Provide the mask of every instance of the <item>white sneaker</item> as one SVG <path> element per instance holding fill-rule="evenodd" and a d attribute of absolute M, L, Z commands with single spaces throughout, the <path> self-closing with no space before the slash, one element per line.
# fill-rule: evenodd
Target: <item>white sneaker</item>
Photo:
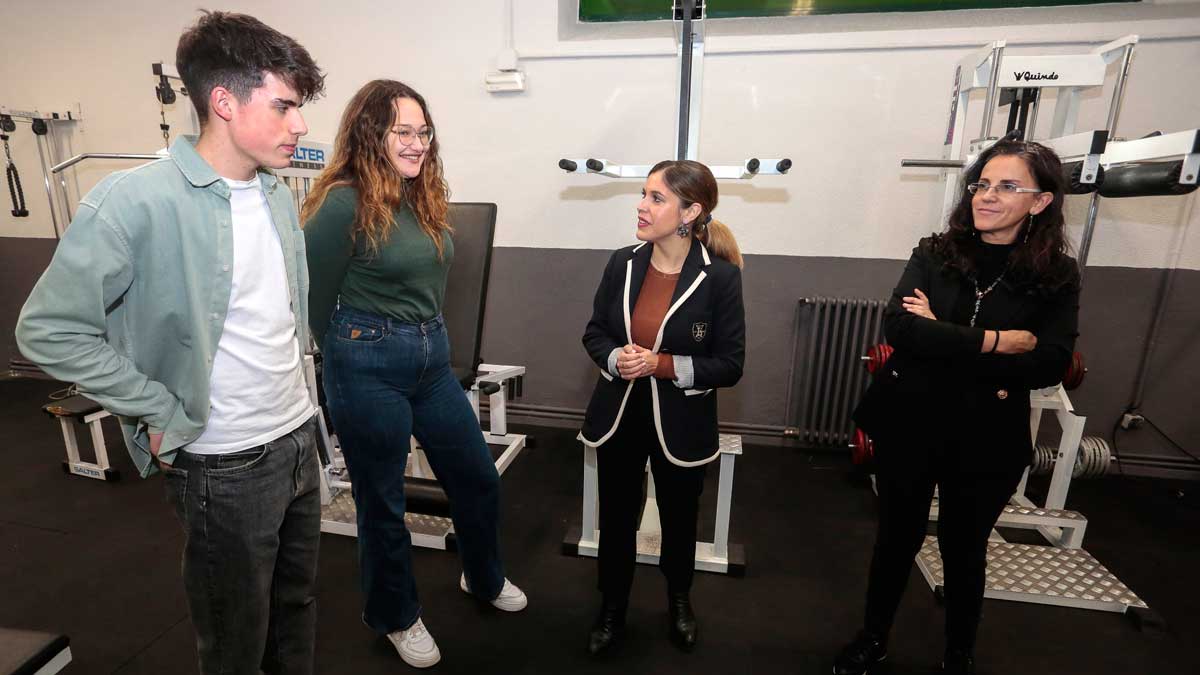
<path fill-rule="evenodd" d="M 392 631 L 387 636 L 397 650 L 403 661 L 414 668 L 428 668 L 440 662 L 440 652 L 433 638 L 419 617 L 416 622 L 407 630 Z"/>
<path fill-rule="evenodd" d="M 499 595 L 491 601 L 491 604 L 498 609 L 509 612 L 516 612 L 525 609 L 527 605 L 527 597 L 521 589 L 512 583 L 506 578 L 502 589 Z M 470 593 L 464 574 L 460 576 L 460 589 L 467 593 Z"/>

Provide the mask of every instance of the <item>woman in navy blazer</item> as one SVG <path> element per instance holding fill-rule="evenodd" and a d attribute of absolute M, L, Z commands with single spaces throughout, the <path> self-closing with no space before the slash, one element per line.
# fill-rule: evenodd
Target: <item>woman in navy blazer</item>
<path fill-rule="evenodd" d="M 583 336 L 584 347 L 600 371 L 579 438 L 597 449 L 600 529 L 599 586 L 603 596 L 601 610 L 589 636 L 589 651 L 596 655 L 614 646 L 622 635 L 635 562 L 637 521 L 642 499 L 642 480 L 647 459 L 651 464 L 662 527 L 660 567 L 667 580 L 671 638 L 681 648 L 689 652 L 696 643 L 697 623 L 689 598 L 695 559 L 697 509 L 707 464 L 718 457 L 717 388 L 735 386 L 743 373 L 745 326 L 741 279 L 742 259 L 732 232 L 711 215 L 718 198 L 717 182 L 708 168 L 696 161 L 663 161 L 650 169 L 637 210 L 637 244 L 613 252 L 594 298 L 594 311 Z"/>
<path fill-rule="evenodd" d="M 887 637 L 915 557 L 924 540 L 935 485 L 939 492 L 938 540 L 944 568 L 946 651 L 942 671 L 959 674 L 974 673 L 974 648 L 984 589 L 988 536 L 1031 459 L 1032 443 L 1029 431 L 1030 391 L 1059 383 L 1071 360 L 1077 331 L 1080 279 L 1075 261 L 1067 253 L 1063 214 L 1064 177 L 1055 152 L 1039 144 L 1005 139 L 991 146 L 964 174 L 964 190 L 945 232 L 922 239 L 914 250 L 885 313 L 885 333 L 895 352 L 875 377 L 855 412 L 855 422 L 874 438 L 880 520 L 869 577 L 864 627 L 835 660 L 834 675 L 860 675 L 886 657 Z"/>

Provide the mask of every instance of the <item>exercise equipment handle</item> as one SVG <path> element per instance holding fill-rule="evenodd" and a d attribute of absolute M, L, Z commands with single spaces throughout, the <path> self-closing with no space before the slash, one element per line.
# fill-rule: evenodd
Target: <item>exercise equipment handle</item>
<path fill-rule="evenodd" d="M 162 159 L 163 155 L 151 154 L 100 153 L 84 153 L 73 157 L 57 165 L 51 167 L 51 173 L 56 174 L 87 159 L 144 159 L 149 160 Z"/>

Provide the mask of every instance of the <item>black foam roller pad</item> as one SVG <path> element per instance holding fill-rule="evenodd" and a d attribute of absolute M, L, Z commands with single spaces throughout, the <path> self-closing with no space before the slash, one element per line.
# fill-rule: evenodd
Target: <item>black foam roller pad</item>
<path fill-rule="evenodd" d="M 406 512 L 437 516 L 448 516 L 450 512 L 450 506 L 449 499 L 440 485 L 436 480 L 410 477 L 405 477 L 405 490 Z"/>
<path fill-rule="evenodd" d="M 1114 167 L 1110 168 L 1099 191 L 1100 195 L 1106 198 L 1185 195 L 1197 189 L 1197 184 L 1183 184 L 1179 183 L 1182 166 L 1181 160 L 1173 162 L 1160 162 Z"/>
<path fill-rule="evenodd" d="M 1089 183 L 1083 182 L 1083 162 L 1071 162 L 1063 165 L 1063 172 L 1066 183 L 1065 190 L 1067 194 L 1086 194 L 1094 192 L 1102 185 L 1105 178 L 1105 171 L 1103 166 L 1099 166 L 1093 182 Z"/>

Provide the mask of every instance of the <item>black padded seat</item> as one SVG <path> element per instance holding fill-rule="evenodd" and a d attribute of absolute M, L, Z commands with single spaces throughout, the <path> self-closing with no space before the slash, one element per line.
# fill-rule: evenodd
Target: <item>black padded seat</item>
<path fill-rule="evenodd" d="M 89 415 L 103 410 L 101 405 L 82 395 L 75 395 L 64 399 L 50 402 L 43 406 L 41 410 L 54 417 L 67 417 L 81 419 Z"/>

